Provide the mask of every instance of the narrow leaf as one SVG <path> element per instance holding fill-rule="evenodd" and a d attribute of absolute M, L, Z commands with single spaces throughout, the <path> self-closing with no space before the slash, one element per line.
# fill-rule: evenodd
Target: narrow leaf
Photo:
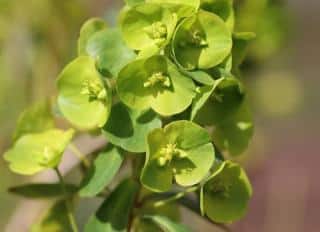
<path fill-rule="evenodd" d="M 130 210 L 132 209 L 135 197 L 137 193 L 139 188 L 138 183 L 132 180 L 128 179 L 122 182 L 111 194 L 105 201 L 98 210 L 89 220 L 85 227 L 84 232 L 119 232 L 126 231 L 127 224 L 129 219 Z"/>
<path fill-rule="evenodd" d="M 20 196 L 28 198 L 46 198 L 59 197 L 64 195 L 64 193 L 59 183 L 48 184 L 46 183 L 39 183 L 35 184 L 29 184 L 18 186 L 16 186 L 9 188 L 9 192 L 17 195 Z M 77 187 L 76 186 L 71 184 L 67 184 L 66 186 L 66 190 L 69 195 L 69 193 L 71 194 L 76 192 L 77 191 Z"/>
<path fill-rule="evenodd" d="M 92 166 L 82 184 L 82 187 L 80 191 L 80 196 L 90 197 L 94 196 L 103 190 L 112 180 L 118 171 L 123 161 L 123 157 L 119 150 L 115 147 L 110 147 L 106 150 L 101 152 L 98 156 L 94 162 L 93 166 Z"/>

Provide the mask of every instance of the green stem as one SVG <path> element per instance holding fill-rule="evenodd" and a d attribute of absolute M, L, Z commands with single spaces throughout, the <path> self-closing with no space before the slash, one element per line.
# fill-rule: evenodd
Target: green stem
<path fill-rule="evenodd" d="M 89 168 L 90 167 L 90 163 L 88 159 L 86 157 L 75 145 L 71 143 L 69 146 L 71 151 L 72 151 L 73 154 L 79 158 L 85 167 L 85 168 Z"/>
<path fill-rule="evenodd" d="M 184 197 L 185 197 L 186 194 L 197 191 L 200 187 L 201 186 L 195 186 L 187 189 L 183 192 L 179 192 L 174 195 L 163 200 L 158 201 L 153 204 L 153 206 L 157 208 L 172 202 L 175 201 L 176 201 Z"/>
<path fill-rule="evenodd" d="M 75 218 L 72 211 L 72 207 L 68 199 L 65 199 L 65 203 L 66 205 L 68 218 L 73 232 L 77 232 L 79 231 L 77 226 Z M 57 167 L 54 169 L 59 179 L 59 181 L 61 185 L 62 190 L 66 196 L 67 194 L 66 187 L 63 176 L 62 175 L 58 168 Z"/>

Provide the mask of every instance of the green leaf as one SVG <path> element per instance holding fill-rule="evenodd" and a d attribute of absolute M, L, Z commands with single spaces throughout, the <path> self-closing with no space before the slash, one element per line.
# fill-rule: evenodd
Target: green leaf
<path fill-rule="evenodd" d="M 137 211 L 137 215 L 134 220 L 132 225 L 133 231 L 146 232 L 163 232 L 163 230 L 149 218 L 150 219 L 144 217 L 147 215 L 157 215 L 166 217 L 173 221 L 180 221 L 180 209 L 177 203 L 167 204 L 163 204 L 165 205 L 154 207 L 155 201 L 151 200 L 145 203 L 144 203 L 142 207 Z"/>
<path fill-rule="evenodd" d="M 244 170 L 237 164 L 227 160 L 222 170 L 212 176 L 210 180 L 204 185 L 204 196 L 203 200 L 205 213 L 209 218 L 215 222 L 222 223 L 230 223 L 234 221 L 238 220 L 244 216 L 247 208 L 248 202 L 252 195 L 252 188 L 249 180 Z"/>
<path fill-rule="evenodd" d="M 159 47 L 164 47 L 170 40 L 176 25 L 177 19 L 176 15 L 171 13 L 169 10 L 163 7 L 159 4 L 145 3 L 147 4 L 140 4 L 133 7 L 124 12 L 121 18 L 121 22 L 120 23 L 123 37 L 129 47 L 136 50 L 143 50 L 153 45 L 157 45 Z"/>
<path fill-rule="evenodd" d="M 64 196 L 65 194 L 61 187 L 60 183 L 47 184 L 47 183 L 38 183 L 34 184 L 28 184 L 9 188 L 9 192 L 17 195 L 20 196 L 28 198 L 51 198 Z M 68 194 L 72 194 L 76 192 L 78 188 L 74 185 L 70 184 L 66 184 L 66 190 Z"/>
<path fill-rule="evenodd" d="M 73 137 L 74 131 L 71 129 L 65 132 L 61 130 L 56 129 L 52 129 L 41 133 L 37 133 L 25 135 L 19 138 L 15 143 L 12 148 L 7 151 L 4 155 L 5 160 L 10 163 L 10 168 L 13 172 L 24 175 L 32 175 L 49 168 L 55 168 L 59 164 L 65 149 Z"/>
<path fill-rule="evenodd" d="M 146 148 L 146 137 L 149 132 L 154 129 L 161 127 L 161 121 L 154 112 L 150 110 L 144 111 L 139 111 L 127 108 L 126 106 L 121 103 L 118 103 L 112 107 L 110 118 L 107 123 L 103 129 L 103 132 L 109 142 L 118 146 L 122 148 L 127 151 L 140 153 L 145 152 Z"/>
<path fill-rule="evenodd" d="M 148 59 L 135 61 L 126 66 L 120 73 L 117 82 L 118 93 L 121 101 L 130 107 L 139 110 L 144 110 L 150 108 L 161 115 L 168 116 L 180 113 L 186 109 L 191 103 L 195 95 L 195 86 L 193 82 L 189 77 L 182 74 L 168 59 L 163 56 L 154 56 Z"/>
<path fill-rule="evenodd" d="M 86 47 L 89 40 L 96 32 L 103 30 L 106 28 L 107 28 L 106 22 L 102 19 L 98 18 L 91 18 L 84 23 L 80 31 L 80 35 L 78 41 L 78 52 L 79 56 L 83 55 L 87 55 Z"/>
<path fill-rule="evenodd" d="M 49 100 L 45 100 L 47 101 L 40 102 L 33 105 L 29 108 L 24 111 L 20 116 L 17 123 L 16 129 L 14 133 L 13 140 L 15 141 L 22 136 L 26 134 L 32 133 L 36 133 L 41 132 L 54 127 L 54 121 L 51 110 L 51 105 Z"/>
<path fill-rule="evenodd" d="M 131 61 L 135 59 L 136 55 L 133 50 L 129 49 L 125 44 L 122 38 L 121 31 L 117 28 L 108 29 L 102 30 L 96 33 L 88 40 L 86 48 L 87 54 L 94 58 L 97 64 L 97 67 L 102 74 L 106 76 L 110 76 L 110 73 L 114 77 L 116 77 L 121 69 L 127 64 Z"/>
<path fill-rule="evenodd" d="M 63 201 L 59 201 L 52 206 L 45 214 L 42 218 L 40 222 L 33 225 L 31 229 L 31 232 L 73 232 L 68 219 L 68 210 L 65 203 L 65 200 L 61 200 Z"/>
<path fill-rule="evenodd" d="M 197 68 L 202 69 L 209 69 L 223 62 L 224 59 L 231 53 L 232 43 L 232 37 L 230 32 L 221 18 L 212 13 L 200 10 L 197 15 L 184 19 L 179 25 L 174 35 L 172 46 L 172 48 L 176 61 L 184 68 L 188 70 L 192 70 Z"/>
<path fill-rule="evenodd" d="M 167 191 L 171 188 L 173 177 L 180 186 L 191 186 L 198 183 L 207 175 L 210 168 L 214 161 L 215 155 L 213 146 L 211 143 L 209 133 L 204 129 L 189 121 L 176 121 L 169 124 L 163 129 L 156 129 L 149 134 L 147 139 L 148 147 L 145 164 L 141 174 L 141 181 L 144 186 L 149 189 L 156 192 L 162 192 Z"/>
<path fill-rule="evenodd" d="M 246 102 L 244 101 L 237 111 L 228 119 L 220 124 L 217 125 L 213 133 L 213 137 L 216 145 L 220 148 L 219 149 L 228 151 L 230 155 L 234 156 L 239 155 L 245 151 L 253 135 L 254 127 L 252 118 L 251 113 L 248 106 Z"/>
<path fill-rule="evenodd" d="M 118 148 L 111 146 L 106 149 L 106 150 L 99 153 L 88 173 L 81 185 L 80 193 L 79 191 L 80 196 L 87 197 L 92 197 L 96 195 L 101 192 L 104 188 L 108 186 L 113 179 L 119 170 L 124 159 L 122 154 Z"/>
<path fill-rule="evenodd" d="M 185 226 L 181 224 L 178 224 L 172 221 L 168 218 L 164 216 L 157 215 L 147 216 L 144 217 L 151 220 L 160 227 L 163 231 L 170 232 L 190 232 L 192 231 Z"/>
<path fill-rule="evenodd" d="M 104 202 L 95 214 L 96 215 L 91 216 L 88 223 L 86 225 L 84 231 L 87 232 L 110 232 L 121 231 L 125 232 L 127 227 L 130 212 L 132 209 L 136 195 L 139 189 L 138 183 L 132 180 L 128 179 L 123 181 L 111 194 Z"/>
<path fill-rule="evenodd" d="M 109 116 L 111 109 L 111 93 L 104 84 L 99 73 L 96 69 L 94 58 L 83 56 L 76 59 L 72 62 L 63 70 L 58 79 L 57 84 L 59 93 L 58 98 L 58 105 L 64 117 L 77 127 L 81 129 L 94 129 L 98 127 L 102 127 L 106 122 Z"/>
<path fill-rule="evenodd" d="M 147 0 L 147 2 L 154 3 L 164 4 L 168 3 L 170 4 L 185 5 L 193 7 L 194 9 L 198 9 L 200 5 L 200 0 Z"/>
<path fill-rule="evenodd" d="M 191 72 L 187 72 L 191 77 L 191 78 L 201 84 L 206 85 L 213 85 L 215 81 L 214 80 L 209 74 L 203 71 L 198 70 L 196 71 Z"/>
<path fill-rule="evenodd" d="M 219 124 L 226 120 L 234 114 L 239 108 L 244 99 L 245 94 L 243 88 L 243 86 L 239 80 L 231 76 L 228 76 L 217 80 L 212 87 L 204 87 L 200 88 L 200 92 L 196 98 L 193 104 L 192 117 L 194 121 L 202 125 L 214 125 Z"/>
<path fill-rule="evenodd" d="M 205 10 L 216 14 L 224 20 L 227 26 L 230 31 L 233 31 L 235 20 L 235 15 L 233 5 L 233 0 L 201 0 L 201 8 Z"/>

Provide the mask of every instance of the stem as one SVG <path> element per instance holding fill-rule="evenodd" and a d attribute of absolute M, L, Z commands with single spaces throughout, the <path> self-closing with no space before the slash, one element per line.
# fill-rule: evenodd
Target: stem
<path fill-rule="evenodd" d="M 72 211 L 72 207 L 68 199 L 65 199 L 65 203 L 66 205 L 68 218 L 73 232 L 78 232 L 78 229 L 75 218 Z M 59 179 L 60 184 L 63 192 L 64 192 L 65 195 L 67 195 L 67 193 L 65 184 L 64 179 L 61 173 L 57 167 L 54 169 Z"/>
<path fill-rule="evenodd" d="M 184 197 L 185 197 L 186 194 L 197 191 L 200 187 L 201 186 L 195 186 L 187 189 L 183 192 L 179 192 L 172 196 L 167 198 L 168 199 L 161 200 L 154 203 L 153 206 L 157 208 L 158 207 L 160 207 L 167 204 L 180 199 Z"/>
<path fill-rule="evenodd" d="M 73 154 L 79 158 L 85 167 L 85 168 L 89 168 L 90 167 L 90 163 L 88 159 L 85 156 L 75 145 L 71 143 L 69 146 L 69 147 Z"/>

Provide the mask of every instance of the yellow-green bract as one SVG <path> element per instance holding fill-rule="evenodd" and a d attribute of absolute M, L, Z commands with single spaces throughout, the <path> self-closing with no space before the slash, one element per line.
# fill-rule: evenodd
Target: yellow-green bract
<path fill-rule="evenodd" d="M 213 163 L 215 158 L 215 152 L 208 132 L 203 128 L 189 121 L 176 121 L 169 124 L 162 129 L 156 129 L 149 134 L 147 138 L 148 147 L 146 161 L 141 176 L 141 181 L 144 186 L 153 191 L 162 192 L 170 190 L 174 179 L 180 186 L 191 186 L 198 183 L 208 174 L 209 170 Z"/>

